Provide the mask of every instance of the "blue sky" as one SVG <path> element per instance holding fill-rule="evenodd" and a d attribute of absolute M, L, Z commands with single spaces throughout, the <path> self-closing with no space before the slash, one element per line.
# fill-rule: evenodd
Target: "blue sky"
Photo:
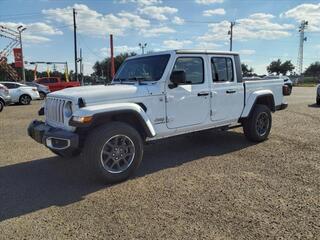
<path fill-rule="evenodd" d="M 229 49 L 228 32 L 229 21 L 235 21 L 234 34 L 234 51 L 240 52 L 242 61 L 253 67 L 256 72 L 260 74 L 266 73 L 266 65 L 275 59 L 291 60 L 296 65 L 299 40 L 298 27 L 301 20 L 309 20 L 309 25 L 306 34 L 308 39 L 305 44 L 304 67 L 315 61 L 320 61 L 320 1 L 278 0 L 136 0 L 55 1 L 46 0 L 0 0 L 0 25 L 15 28 L 22 23 L 28 29 L 23 33 L 24 53 L 26 61 L 68 61 L 70 70 L 74 68 L 73 51 L 72 8 L 76 8 L 77 12 L 78 32 L 78 46 L 82 48 L 84 61 L 85 73 L 91 73 L 94 62 L 109 55 L 109 34 L 113 32 L 116 53 L 130 51 L 141 52 L 137 43 L 147 43 L 147 51 L 157 51 L 171 49 L 211 49 L 224 51 Z M 8 40 L 0 37 L 0 49 L 8 44 Z M 38 67 L 38 70 L 46 70 L 46 66 Z"/>

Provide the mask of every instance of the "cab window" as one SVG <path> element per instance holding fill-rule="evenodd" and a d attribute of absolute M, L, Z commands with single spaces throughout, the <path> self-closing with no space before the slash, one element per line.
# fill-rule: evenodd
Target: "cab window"
<path fill-rule="evenodd" d="M 176 60 L 173 71 L 185 71 L 186 77 L 186 83 L 184 84 L 200 84 L 204 82 L 204 68 L 203 59 L 199 57 L 181 57 Z"/>
<path fill-rule="evenodd" d="M 212 76 L 213 82 L 230 82 L 234 80 L 233 62 L 231 58 L 225 57 L 212 57 L 211 60 Z"/>

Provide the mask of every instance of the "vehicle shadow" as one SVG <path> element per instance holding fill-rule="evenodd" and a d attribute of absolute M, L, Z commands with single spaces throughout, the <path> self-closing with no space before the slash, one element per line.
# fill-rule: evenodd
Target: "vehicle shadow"
<path fill-rule="evenodd" d="M 0 222 L 4 220 L 8 219 L 53 206 L 61 206 L 80 201 L 88 194 L 110 186 L 100 183 L 91 179 L 87 174 L 84 164 L 79 158 L 63 159 L 56 157 L 52 157 L 6 166 L 0 168 Z M 227 154 L 250 146 L 254 143 L 247 142 L 242 133 L 232 132 L 216 132 L 209 131 L 205 132 L 172 138 L 152 144 L 146 146 L 143 163 L 133 178 L 137 178 L 163 169 L 170 168 L 207 156 L 217 156 Z"/>
<path fill-rule="evenodd" d="M 316 108 L 320 108 L 320 105 L 318 105 L 315 103 L 313 104 L 309 104 L 308 107 Z"/>

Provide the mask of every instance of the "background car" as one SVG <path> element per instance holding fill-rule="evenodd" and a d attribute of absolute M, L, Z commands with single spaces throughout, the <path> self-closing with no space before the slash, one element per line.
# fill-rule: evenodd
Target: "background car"
<path fill-rule="evenodd" d="M 58 77 L 42 77 L 44 78 L 39 78 L 33 82 L 48 86 L 51 92 L 61 90 L 65 88 L 75 87 L 80 86 L 80 82 L 78 81 L 71 81 L 67 82 Z"/>
<path fill-rule="evenodd" d="M 10 97 L 8 88 L 1 84 L 0 85 L 0 113 L 3 110 L 4 106 L 10 103 L 11 101 L 11 97 Z"/>
<path fill-rule="evenodd" d="M 19 103 L 23 105 L 27 105 L 30 104 L 31 100 L 35 100 L 40 99 L 40 97 L 39 92 L 38 92 L 36 87 L 31 87 L 20 83 L 14 82 L 1 82 L 1 84 L 2 84 L 8 88 L 9 94 L 11 98 L 11 102 L 14 103 Z"/>
<path fill-rule="evenodd" d="M 316 97 L 316 101 L 317 105 L 320 105 L 320 83 L 317 87 L 317 91 L 316 95 L 317 93 Z"/>
<path fill-rule="evenodd" d="M 265 80 L 272 79 L 283 79 L 284 81 L 284 85 L 287 85 L 289 88 L 289 95 L 291 94 L 293 86 L 293 82 L 291 80 L 288 76 L 277 76 L 269 75 L 271 76 L 266 76 L 262 79 L 267 79 Z"/>
<path fill-rule="evenodd" d="M 26 84 L 27 86 L 36 87 L 39 93 L 40 97 L 40 99 L 44 99 L 48 93 L 50 93 L 49 87 L 46 86 L 35 82 L 26 82 Z"/>

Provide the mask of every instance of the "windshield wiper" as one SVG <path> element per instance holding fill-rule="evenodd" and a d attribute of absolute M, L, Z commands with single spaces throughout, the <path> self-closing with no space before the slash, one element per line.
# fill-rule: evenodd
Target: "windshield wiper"
<path fill-rule="evenodd" d="M 137 81 L 139 85 L 141 85 L 141 81 L 146 80 L 146 78 L 144 77 L 130 77 L 132 78 L 128 78 L 128 80 L 133 80 Z"/>

